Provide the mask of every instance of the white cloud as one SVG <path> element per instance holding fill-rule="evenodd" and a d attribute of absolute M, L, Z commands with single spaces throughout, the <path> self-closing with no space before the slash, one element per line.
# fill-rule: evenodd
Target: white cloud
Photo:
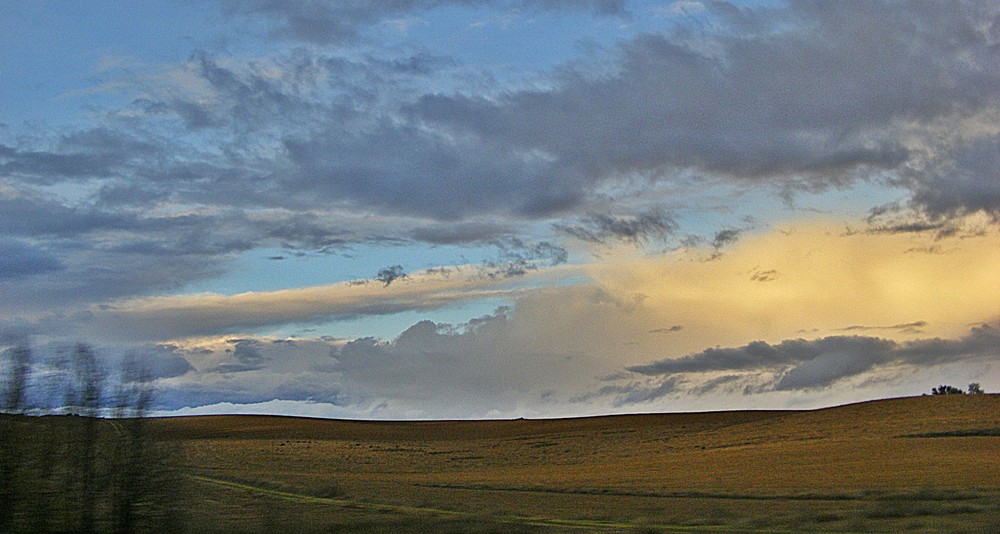
<path fill-rule="evenodd" d="M 263 292 L 251 292 L 232 295 L 206 294 L 137 298 L 93 307 L 83 317 L 82 328 L 104 337 L 149 340 L 166 340 L 189 337 L 265 330 L 293 323 L 322 323 L 368 315 L 386 315 L 415 310 L 430 310 L 468 301 L 511 297 L 522 291 L 513 286 L 528 283 L 534 279 L 569 276 L 573 274 L 571 269 L 556 267 L 537 271 L 527 270 L 515 281 L 502 277 L 477 276 L 472 278 L 449 276 L 447 272 L 433 271 L 414 274 L 389 285 L 364 280 L 321 286 Z"/>
<path fill-rule="evenodd" d="M 656 6 L 653 11 L 656 16 L 663 17 L 672 17 L 697 14 L 706 11 L 705 5 L 701 2 L 693 0 L 677 0 L 666 6 Z"/>

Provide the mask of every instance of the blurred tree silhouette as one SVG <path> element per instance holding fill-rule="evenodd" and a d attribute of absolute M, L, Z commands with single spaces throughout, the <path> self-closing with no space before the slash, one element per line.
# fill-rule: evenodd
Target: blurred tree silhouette
<path fill-rule="evenodd" d="M 3 351 L 3 403 L 0 423 L 0 532 L 152 532 L 181 530 L 182 476 L 175 452 L 153 436 L 147 415 L 154 398 L 150 375 L 133 359 L 126 360 L 117 379 L 111 381 L 92 350 L 82 343 L 76 347 L 63 373 L 48 373 L 35 383 L 31 382 L 31 350 L 25 345 Z M 31 415 L 25 415 L 32 402 Z"/>
<path fill-rule="evenodd" d="M 19 430 L 18 422 L 13 418 L 0 416 L 0 480 L 0 532 L 5 532 L 9 530 L 17 508 L 17 495 L 21 493 L 20 487 L 23 451 L 22 434 Z M 7 414 L 19 414 L 23 408 L 31 353 L 27 346 L 20 345 L 8 351 L 10 359 L 6 363 L 2 410 Z"/>

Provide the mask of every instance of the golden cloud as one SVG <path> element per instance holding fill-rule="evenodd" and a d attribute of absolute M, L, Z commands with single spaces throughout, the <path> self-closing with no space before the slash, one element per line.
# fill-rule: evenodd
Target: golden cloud
<path fill-rule="evenodd" d="M 971 325 L 1000 318 L 1000 243 L 995 232 L 941 241 L 922 234 L 850 233 L 830 222 L 817 221 L 747 237 L 712 262 L 687 250 L 653 258 L 625 250 L 589 267 L 590 276 L 607 294 L 618 300 L 638 302 L 629 331 L 662 334 L 637 338 L 648 356 L 659 350 L 678 355 L 718 345 L 738 345 L 757 339 L 773 342 L 796 337 L 812 338 L 841 333 L 853 327 L 872 331 L 875 335 L 896 339 L 933 336 L 954 337 L 966 333 Z"/>

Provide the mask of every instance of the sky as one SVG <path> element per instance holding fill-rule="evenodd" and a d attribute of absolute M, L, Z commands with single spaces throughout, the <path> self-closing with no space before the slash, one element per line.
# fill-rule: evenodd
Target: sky
<path fill-rule="evenodd" d="M 422 419 L 556 417 L 637 412 L 819 407 L 877 398 L 921 394 L 942 383 L 1000 391 L 1000 6 L 991 1 L 889 2 L 632 0 L 150 1 L 0 0 L 0 354 L 30 344 L 33 384 L 64 371 L 76 343 L 88 343 L 109 370 L 131 357 L 148 369 L 158 414 L 267 413 L 362 419 Z"/>

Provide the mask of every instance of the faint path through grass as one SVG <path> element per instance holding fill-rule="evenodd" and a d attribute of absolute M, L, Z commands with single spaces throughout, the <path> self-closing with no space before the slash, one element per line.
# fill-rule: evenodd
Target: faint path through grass
<path fill-rule="evenodd" d="M 459 511 L 437 508 L 373 503 L 340 498 L 319 497 L 301 493 L 264 487 L 217 478 L 199 475 L 189 475 L 192 479 L 198 482 L 261 495 L 265 495 L 295 502 L 331 505 L 340 507 L 378 512 L 393 512 L 405 514 L 469 518 L 476 518 L 475 514 Z M 591 531 L 610 531 L 614 532 L 633 531 L 638 532 L 648 530 L 659 532 L 691 532 L 775 534 L 790 534 L 792 531 L 776 530 L 750 530 L 743 528 L 736 529 L 722 526 L 689 526 L 636 524 L 624 522 L 577 519 L 538 518 L 514 516 L 491 516 L 488 520 L 509 524 Z"/>
<path fill-rule="evenodd" d="M 505 491 L 512 492 L 623 496 L 630 497 L 649 497 L 663 499 L 710 499 L 733 500 L 790 501 L 871 501 L 874 495 L 846 494 L 842 493 L 832 494 L 807 493 L 797 494 L 747 494 L 741 493 L 681 492 L 630 491 L 600 488 L 562 488 L 482 485 L 476 484 L 465 484 L 419 483 L 415 486 L 432 488 L 477 491 Z"/>

